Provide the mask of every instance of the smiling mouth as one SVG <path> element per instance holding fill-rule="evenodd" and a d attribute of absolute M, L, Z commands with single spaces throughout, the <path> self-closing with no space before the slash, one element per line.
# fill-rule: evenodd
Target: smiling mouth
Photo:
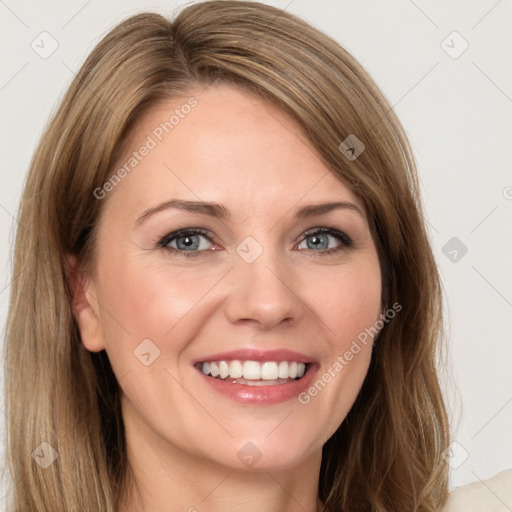
<path fill-rule="evenodd" d="M 292 361 L 267 361 L 261 362 L 249 360 L 244 361 L 238 360 L 222 360 L 216 361 L 200 362 L 194 365 L 199 370 L 207 376 L 215 379 L 234 384 L 241 384 L 251 386 L 267 386 L 291 383 L 301 379 L 307 372 L 310 366 L 308 363 L 300 363 Z"/>

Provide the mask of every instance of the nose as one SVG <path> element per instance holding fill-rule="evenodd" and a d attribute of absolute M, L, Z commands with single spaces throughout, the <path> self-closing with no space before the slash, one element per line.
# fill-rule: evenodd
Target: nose
<path fill-rule="evenodd" d="M 305 306 L 297 294 L 297 278 L 284 255 L 279 255 L 275 249 L 265 248 L 252 264 L 235 254 L 234 268 L 230 273 L 226 315 L 233 324 L 254 324 L 263 330 L 269 330 L 281 324 L 291 324 L 297 321 L 302 313 Z"/>

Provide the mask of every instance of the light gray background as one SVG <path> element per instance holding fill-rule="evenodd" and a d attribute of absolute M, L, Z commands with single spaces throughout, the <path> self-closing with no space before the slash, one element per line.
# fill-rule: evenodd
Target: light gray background
<path fill-rule="evenodd" d="M 443 278 L 446 293 L 451 362 L 444 385 L 456 442 L 451 452 L 451 488 L 485 478 L 512 466 L 512 347 L 510 336 L 512 328 L 512 175 L 510 168 L 512 145 L 511 0 L 452 1 L 402 0 L 377 1 L 333 0 L 274 0 L 266 2 L 301 16 L 336 39 L 364 65 L 387 96 L 401 120 L 413 146 L 422 184 L 431 239 Z M 3 337 L 8 304 L 14 220 L 29 161 L 51 112 L 90 50 L 113 25 L 135 12 L 152 9 L 170 16 L 184 1 L 117 0 L 108 2 L 76 0 L 66 2 L 0 0 L 1 67 L 0 84 L 1 121 L 0 148 L 0 323 Z M 0 421 L 2 429 L 6 420 L 2 403 Z M 0 498 L 10 491 L 8 487 L 0 487 Z M 52 55 L 39 55 L 50 51 L 57 42 L 58 46 Z M 455 246 L 445 245 L 456 236 Z M 461 243 L 468 249 L 464 255 Z"/>

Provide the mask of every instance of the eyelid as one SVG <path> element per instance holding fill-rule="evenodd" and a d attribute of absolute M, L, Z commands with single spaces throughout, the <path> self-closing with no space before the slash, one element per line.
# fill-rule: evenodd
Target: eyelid
<path fill-rule="evenodd" d="M 311 228 L 304 232 L 302 237 L 301 242 L 310 235 L 318 233 L 324 233 L 329 234 L 338 238 L 342 238 L 341 241 L 347 245 L 352 245 L 354 242 L 351 237 L 344 232 L 339 229 L 326 226 Z"/>

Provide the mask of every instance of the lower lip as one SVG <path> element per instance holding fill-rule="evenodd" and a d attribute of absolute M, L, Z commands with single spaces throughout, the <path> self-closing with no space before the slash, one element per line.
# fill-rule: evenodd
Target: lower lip
<path fill-rule="evenodd" d="M 318 368 L 317 364 L 311 364 L 306 373 L 301 379 L 290 382 L 291 383 L 263 386 L 250 386 L 242 384 L 232 383 L 208 376 L 198 369 L 197 370 L 205 381 L 208 384 L 217 392 L 236 402 L 241 403 L 255 405 L 270 405 L 280 403 L 295 398 L 302 392 L 307 389 L 313 380 Z"/>

